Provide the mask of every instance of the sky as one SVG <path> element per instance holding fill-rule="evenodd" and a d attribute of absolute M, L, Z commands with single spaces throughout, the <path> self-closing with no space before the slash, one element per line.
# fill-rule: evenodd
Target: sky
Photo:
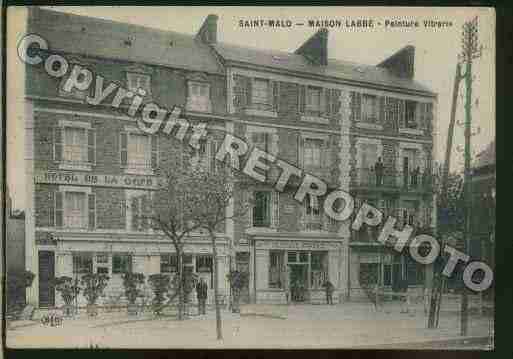
<path fill-rule="evenodd" d="M 318 30 L 307 26 L 287 28 L 239 28 L 239 20 L 272 19 L 290 20 L 294 23 L 309 20 L 339 19 L 346 20 L 371 19 L 375 22 L 389 20 L 430 20 L 451 22 L 452 26 L 440 28 L 427 28 L 423 26 L 416 28 L 386 28 L 382 27 L 350 29 L 344 27 L 329 28 L 328 57 L 365 64 L 375 65 L 406 45 L 415 45 L 415 79 L 432 89 L 438 96 L 438 108 L 435 141 L 435 160 L 441 162 L 445 152 L 455 70 L 461 48 L 461 30 L 464 22 L 478 16 L 480 42 L 483 46 L 482 56 L 473 62 L 473 104 L 472 115 L 474 132 L 478 132 L 472 139 L 472 151 L 474 155 L 483 150 L 495 137 L 495 14 L 493 9 L 445 7 L 441 8 L 329 7 L 140 7 L 47 7 L 60 11 L 136 24 L 184 33 L 195 34 L 208 14 L 218 14 L 218 41 L 253 47 L 293 52 L 307 39 Z M 15 209 L 23 209 L 25 202 L 25 182 L 23 166 L 24 152 L 23 119 L 20 113 L 24 81 L 17 81 L 24 76 L 14 48 L 24 33 L 20 20 L 23 10 L 10 8 L 8 12 L 7 29 L 8 68 L 7 91 L 8 184 Z M 463 126 L 456 126 L 453 148 L 451 170 L 457 170 L 463 168 Z M 463 122 L 463 103 L 465 88 L 462 81 L 456 117 L 458 122 Z"/>

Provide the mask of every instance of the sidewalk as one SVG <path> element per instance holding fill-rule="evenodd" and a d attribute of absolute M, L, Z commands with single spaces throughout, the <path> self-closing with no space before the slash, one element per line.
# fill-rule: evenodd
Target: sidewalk
<path fill-rule="evenodd" d="M 459 315 L 451 311 L 441 315 L 439 329 L 426 329 L 427 318 L 424 314 L 423 305 L 416 305 L 410 313 L 400 313 L 400 303 L 387 303 L 383 310 L 376 311 L 370 303 L 344 303 L 332 306 L 317 305 L 266 306 L 267 311 L 286 312 L 286 319 L 277 319 L 265 316 L 249 316 L 236 314 L 226 311 L 222 311 L 224 341 L 216 341 L 215 326 L 215 314 L 212 309 L 204 316 L 193 316 L 188 320 L 179 323 L 172 317 L 154 318 L 151 313 L 133 317 L 129 317 L 126 313 L 101 313 L 98 318 L 90 319 L 83 317 L 72 320 L 65 320 L 61 327 L 44 327 L 40 324 L 16 328 L 7 332 L 7 345 L 14 347 L 29 347 L 86 348 L 92 345 L 102 348 L 306 348 L 395 347 L 400 348 L 408 343 L 419 343 L 433 341 L 462 339 L 459 335 Z M 472 315 L 469 321 L 469 337 L 487 338 L 493 333 L 493 317 Z"/>

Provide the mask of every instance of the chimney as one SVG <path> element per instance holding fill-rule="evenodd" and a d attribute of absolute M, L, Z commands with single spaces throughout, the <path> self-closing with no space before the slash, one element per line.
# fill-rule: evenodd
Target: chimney
<path fill-rule="evenodd" d="M 414 75 L 414 69 L 415 47 L 410 45 L 408 45 L 398 51 L 377 65 L 377 67 L 385 68 L 389 70 L 397 76 L 405 78 L 413 79 Z"/>
<path fill-rule="evenodd" d="M 309 60 L 314 64 L 319 65 L 327 65 L 328 61 L 328 51 L 327 47 L 328 39 L 328 29 L 322 28 L 299 47 L 295 52 L 296 54 L 300 54 Z"/>
<path fill-rule="evenodd" d="M 217 26 L 218 16 L 213 14 L 208 15 L 197 34 L 196 37 L 200 39 L 203 43 L 210 44 L 215 44 L 217 41 Z"/>

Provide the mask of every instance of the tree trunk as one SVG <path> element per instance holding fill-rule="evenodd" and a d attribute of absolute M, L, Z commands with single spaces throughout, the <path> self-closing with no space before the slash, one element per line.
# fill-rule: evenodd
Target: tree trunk
<path fill-rule="evenodd" d="M 223 340 L 222 332 L 222 328 L 221 315 L 218 296 L 218 285 L 219 287 L 218 278 L 218 267 L 217 254 L 216 241 L 215 234 L 210 229 L 209 233 L 211 238 L 212 244 L 213 253 L 214 269 L 214 298 L 215 302 L 216 320 L 216 326 L 217 340 Z"/>
<path fill-rule="evenodd" d="M 183 256 L 182 252 L 179 248 L 178 246 L 176 248 L 177 252 L 177 256 L 178 284 L 178 320 L 183 320 L 183 292 L 182 288 L 183 284 Z"/>

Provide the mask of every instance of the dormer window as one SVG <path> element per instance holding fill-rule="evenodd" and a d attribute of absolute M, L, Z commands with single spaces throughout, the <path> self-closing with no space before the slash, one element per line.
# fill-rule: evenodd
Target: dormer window
<path fill-rule="evenodd" d="M 188 81 L 188 90 L 187 103 L 186 107 L 188 111 L 211 112 L 210 88 L 210 84 L 208 82 L 194 81 Z"/>
<path fill-rule="evenodd" d="M 146 91 L 145 97 L 151 95 L 151 76 L 148 74 L 139 73 L 127 72 L 127 86 L 130 91 L 137 93 L 137 89 L 142 89 Z"/>

